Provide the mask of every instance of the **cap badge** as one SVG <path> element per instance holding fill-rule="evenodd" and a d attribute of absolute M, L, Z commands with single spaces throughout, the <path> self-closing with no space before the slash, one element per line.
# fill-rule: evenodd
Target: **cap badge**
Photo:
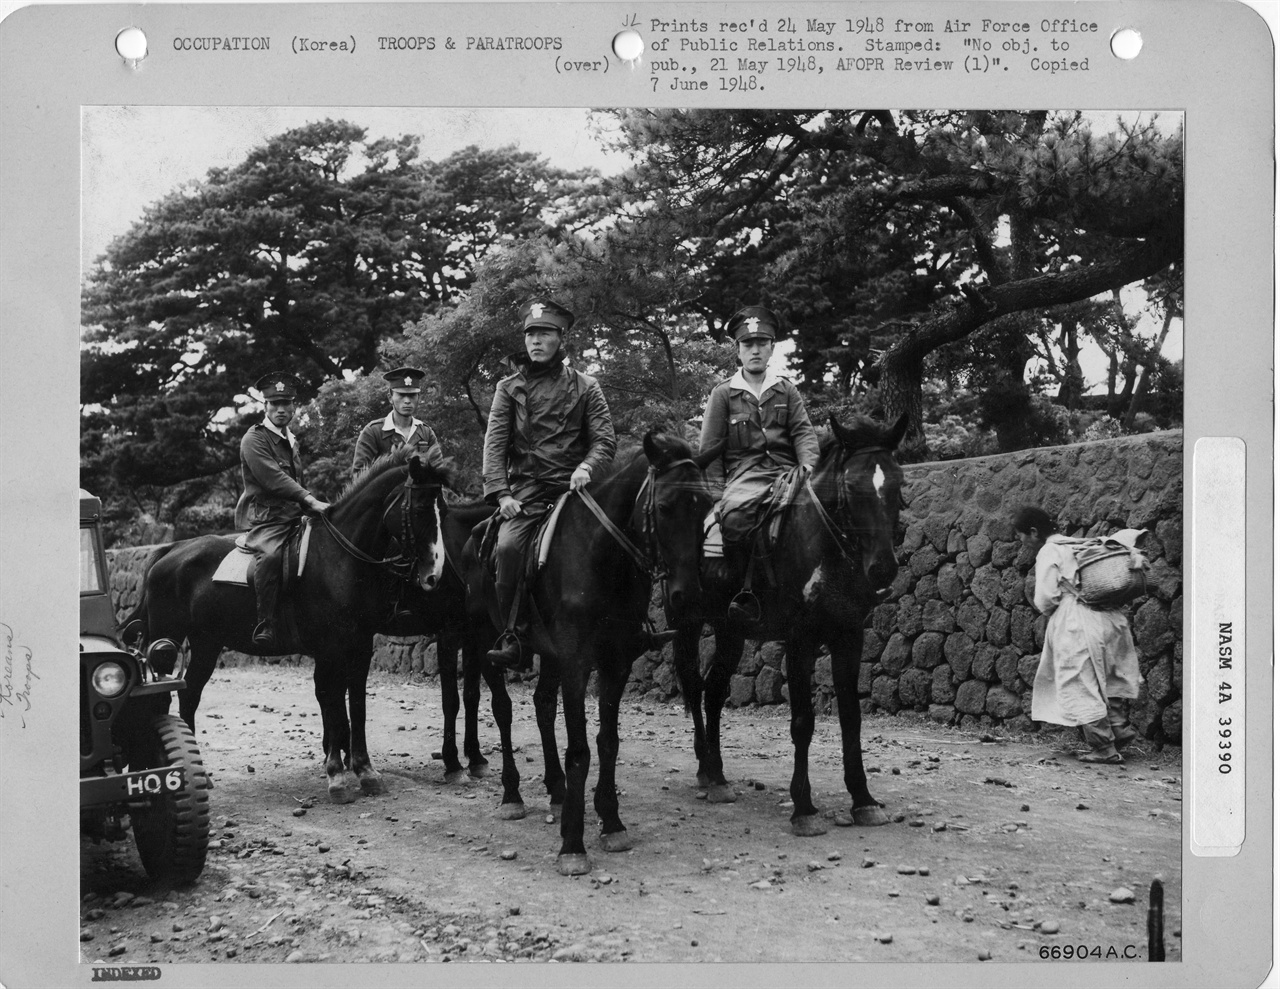
<path fill-rule="evenodd" d="M 545 306 L 541 303 L 533 303 L 530 307 L 530 314 L 536 319 L 540 319 L 543 315 Z"/>
<path fill-rule="evenodd" d="M 285 383 L 282 381 L 277 383 L 276 388 L 276 392 L 283 392 L 287 389 Z"/>
<path fill-rule="evenodd" d="M 760 321 L 758 317 L 750 317 L 745 321 L 748 331 L 753 333 L 758 330 Z"/>
<path fill-rule="evenodd" d="M 404 379 L 404 386 L 410 386 L 413 384 L 413 380 L 412 376 L 406 375 Z"/>

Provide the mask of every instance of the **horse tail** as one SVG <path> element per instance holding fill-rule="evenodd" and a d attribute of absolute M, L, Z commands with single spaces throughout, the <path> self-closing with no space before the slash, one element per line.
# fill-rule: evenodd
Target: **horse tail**
<path fill-rule="evenodd" d="M 176 542 L 162 545 L 153 550 L 145 562 L 140 579 L 140 589 L 137 603 L 129 614 L 121 623 L 122 634 L 126 636 L 135 629 L 141 633 L 141 641 L 146 642 L 150 637 L 150 625 L 148 607 L 148 580 L 152 567 L 178 545 Z"/>

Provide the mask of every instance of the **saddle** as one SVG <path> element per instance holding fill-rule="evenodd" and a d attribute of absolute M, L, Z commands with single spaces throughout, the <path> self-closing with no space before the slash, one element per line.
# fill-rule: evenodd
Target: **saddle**
<path fill-rule="evenodd" d="M 526 515 L 543 515 L 542 520 L 529 543 L 530 548 L 536 548 L 536 553 L 527 553 L 523 573 L 526 583 L 532 582 L 545 564 L 549 555 L 550 546 L 562 511 L 571 493 L 566 491 L 553 503 L 544 502 L 524 504 L 523 510 Z M 477 548 L 477 556 L 486 574 L 492 579 L 496 571 L 496 543 L 502 520 L 500 514 L 496 512 L 472 529 L 473 539 Z"/>
<path fill-rule="evenodd" d="M 294 525 L 278 550 L 281 555 L 281 594 L 287 594 L 302 574 L 305 566 L 313 520 L 311 516 L 304 516 Z M 212 582 L 248 586 L 253 573 L 256 556 L 248 546 L 250 532 L 242 532 L 237 535 L 234 548 L 224 556 L 212 578 Z"/>
<path fill-rule="evenodd" d="M 777 478 L 758 510 L 758 515 L 747 536 L 739 545 L 749 555 L 742 588 L 731 601 L 729 607 L 730 614 L 741 621 L 752 624 L 759 621 L 764 610 L 752 586 L 758 564 L 762 568 L 763 587 L 771 591 L 777 587 L 772 558 L 786 510 L 792 506 L 804 486 L 805 474 L 800 468 L 796 467 Z"/>

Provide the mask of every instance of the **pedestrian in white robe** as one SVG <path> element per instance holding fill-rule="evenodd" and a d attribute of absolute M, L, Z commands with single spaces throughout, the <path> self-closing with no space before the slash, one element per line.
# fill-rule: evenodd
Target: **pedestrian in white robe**
<path fill-rule="evenodd" d="M 1054 522 L 1040 509 L 1026 506 L 1015 515 L 1014 524 L 1024 544 L 1036 550 L 1034 606 L 1049 617 L 1040 664 L 1033 685 L 1031 718 L 1038 721 L 1080 727 L 1090 750 L 1078 756 L 1083 762 L 1122 763 L 1120 751 L 1138 736 L 1130 726 L 1121 702 L 1138 698 L 1141 676 L 1137 653 L 1126 616 L 1121 610 L 1101 610 L 1082 603 L 1071 590 L 1077 567 L 1072 547 L 1082 541 L 1057 534 Z"/>

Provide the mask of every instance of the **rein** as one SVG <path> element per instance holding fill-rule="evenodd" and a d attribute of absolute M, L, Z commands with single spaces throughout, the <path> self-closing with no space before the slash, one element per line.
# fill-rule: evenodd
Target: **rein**
<path fill-rule="evenodd" d="M 400 518 L 400 536 L 398 540 L 402 548 L 398 554 L 381 559 L 365 552 L 353 543 L 339 530 L 326 510 L 320 517 L 327 530 L 343 550 L 359 561 L 385 569 L 402 582 L 411 580 L 416 563 L 416 540 L 411 523 L 413 511 L 413 491 L 440 486 L 432 483 L 416 484 L 409 472 L 399 494 L 388 504 L 383 514 L 384 523 L 397 504 L 401 507 Z"/>
<path fill-rule="evenodd" d="M 656 546 L 656 516 L 657 506 L 656 477 L 678 466 L 689 464 L 697 467 L 696 462 L 688 457 L 672 462 L 660 470 L 651 465 L 634 503 L 639 506 L 643 500 L 641 531 L 644 535 L 645 549 L 640 548 L 615 524 L 611 521 L 585 486 L 577 490 L 578 494 L 609 535 L 619 544 L 637 566 L 651 580 L 665 580 L 669 573 L 660 551 Z"/>

